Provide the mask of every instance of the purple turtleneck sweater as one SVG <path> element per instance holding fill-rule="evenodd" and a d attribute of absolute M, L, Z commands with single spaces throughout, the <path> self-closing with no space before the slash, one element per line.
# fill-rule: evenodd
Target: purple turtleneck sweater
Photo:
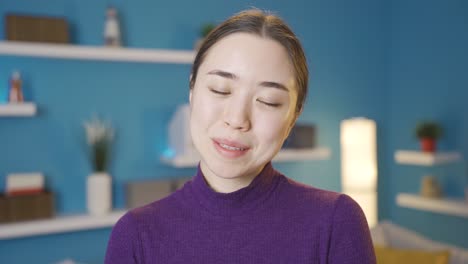
<path fill-rule="evenodd" d="M 274 169 L 269 162 L 255 179 L 246 187 L 231 193 L 217 193 L 208 186 L 200 169 L 195 176 L 180 189 L 169 196 L 145 206 L 131 210 L 122 217 L 113 228 L 108 246 L 105 260 L 105 264 L 158 263 L 166 264 L 179 263 L 201 263 L 208 264 L 233 263 L 237 264 L 308 263 L 354 263 L 359 264 L 376 263 L 374 252 L 367 223 L 362 211 L 358 204 L 348 196 L 307 186 L 289 179 Z"/>

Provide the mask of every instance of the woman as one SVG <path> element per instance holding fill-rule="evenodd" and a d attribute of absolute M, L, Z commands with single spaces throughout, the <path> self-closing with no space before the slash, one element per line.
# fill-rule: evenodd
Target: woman
<path fill-rule="evenodd" d="M 323 263 L 356 263 L 363 264 L 376 262 L 367 224 L 361 208 L 348 196 L 303 185 L 288 178 L 272 168 L 271 160 L 277 154 L 302 110 L 307 91 L 308 71 L 304 53 L 296 36 L 278 17 L 255 10 L 240 12 L 221 24 L 209 35 L 201 47 L 194 61 L 190 82 L 191 132 L 193 143 L 201 155 L 201 159 L 196 176 L 182 188 L 166 198 L 129 212 L 119 220 L 112 232 L 106 256 L 106 263 Z"/>

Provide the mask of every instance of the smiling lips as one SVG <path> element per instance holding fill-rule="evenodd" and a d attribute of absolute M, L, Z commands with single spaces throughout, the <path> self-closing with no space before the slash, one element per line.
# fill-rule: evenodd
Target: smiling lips
<path fill-rule="evenodd" d="M 250 148 L 249 147 L 238 142 L 223 139 L 215 138 L 216 139 L 212 139 L 215 147 L 219 154 L 220 153 L 223 157 L 230 158 L 237 158 L 242 156 L 247 153 Z"/>

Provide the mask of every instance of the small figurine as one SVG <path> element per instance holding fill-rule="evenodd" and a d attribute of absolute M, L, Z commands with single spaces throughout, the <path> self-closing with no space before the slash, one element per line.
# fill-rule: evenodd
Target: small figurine
<path fill-rule="evenodd" d="M 21 84 L 22 84 L 20 73 L 18 71 L 14 71 L 12 75 L 10 82 L 9 92 L 8 97 L 8 101 L 11 103 L 20 103 L 24 101 Z"/>
<path fill-rule="evenodd" d="M 116 8 L 112 7 L 108 7 L 106 12 L 105 33 L 104 31 L 105 45 L 108 46 L 112 46 L 117 47 L 121 46 L 120 32 L 118 19 L 117 16 L 117 12 Z"/>
<path fill-rule="evenodd" d="M 423 197 L 434 198 L 441 198 L 442 196 L 442 192 L 440 184 L 437 181 L 434 176 L 424 176 L 421 181 L 421 183 L 420 192 Z"/>

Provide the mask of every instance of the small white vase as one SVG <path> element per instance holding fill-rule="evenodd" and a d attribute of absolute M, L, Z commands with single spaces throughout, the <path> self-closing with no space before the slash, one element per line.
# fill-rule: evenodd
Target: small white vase
<path fill-rule="evenodd" d="M 104 215 L 110 212 L 112 208 L 112 182 L 111 177 L 108 173 L 102 172 L 97 172 L 88 176 L 87 181 L 87 209 L 90 214 L 95 215 Z"/>

